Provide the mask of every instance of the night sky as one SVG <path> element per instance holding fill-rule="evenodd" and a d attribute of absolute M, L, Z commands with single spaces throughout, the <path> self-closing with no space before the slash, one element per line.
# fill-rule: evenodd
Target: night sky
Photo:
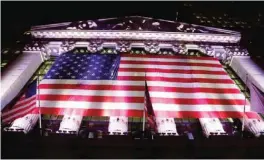
<path fill-rule="evenodd" d="M 175 21 L 176 13 L 178 10 L 182 21 L 189 23 L 188 18 L 180 11 L 184 10 L 184 2 L 154 2 L 156 1 L 150 2 L 114 2 L 91 2 L 87 1 L 71 2 L 64 1 L 58 2 L 32 2 L 10 2 L 1 2 L 1 16 L 2 20 L 1 29 L 2 29 L 1 34 L 2 38 L 1 45 L 4 47 L 13 42 L 19 39 L 21 35 L 33 25 L 37 25 L 64 22 L 112 17 L 118 17 L 134 15 L 149 16 L 149 17 L 166 19 Z M 211 11 L 220 10 L 223 12 L 233 10 L 248 12 L 252 12 L 258 10 L 262 10 L 261 5 L 255 4 L 253 9 L 245 9 L 254 3 L 243 2 L 239 3 L 229 2 L 196 2 L 196 8 L 210 12 Z"/>
<path fill-rule="evenodd" d="M 102 18 L 115 17 L 130 15 L 139 15 L 155 17 L 163 18 L 168 19 L 175 19 L 176 11 L 177 6 L 175 2 L 160 3 L 154 2 L 87 2 L 83 1 L 77 2 L 68 2 L 63 2 L 2 2 L 2 22 L 1 26 L 2 32 L 2 45 L 8 44 L 8 43 L 16 41 L 15 37 L 16 38 L 33 25 L 47 24 L 61 22 L 65 22 L 83 20 Z M 164 7 L 161 7 L 167 9 L 161 9 L 160 5 Z"/>

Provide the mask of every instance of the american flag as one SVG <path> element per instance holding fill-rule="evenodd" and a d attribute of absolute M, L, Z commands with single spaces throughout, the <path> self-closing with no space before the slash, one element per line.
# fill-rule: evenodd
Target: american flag
<path fill-rule="evenodd" d="M 20 96 L 15 98 L 14 101 L 16 102 L 12 103 L 11 103 L 3 109 L 1 117 L 2 117 L 2 123 L 5 124 L 12 122 L 16 119 L 32 113 L 37 114 L 38 112 L 38 108 L 36 108 L 36 96 L 37 80 L 34 80 L 33 82 L 22 91 L 22 96 L 20 93 Z"/>
<path fill-rule="evenodd" d="M 80 54 L 66 53 L 58 57 L 53 65 L 40 83 L 39 88 L 40 93 L 39 97 L 41 110 L 41 114 L 71 115 L 71 114 L 87 116 L 130 116 L 141 117 L 143 116 L 144 104 L 145 79 L 139 80 L 135 77 L 141 76 L 133 72 L 121 72 L 117 69 L 123 69 L 119 65 L 123 60 L 119 54 Z"/>
<path fill-rule="evenodd" d="M 150 96 L 148 90 L 147 84 L 145 80 L 145 112 L 146 112 L 145 114 L 147 118 L 147 121 L 153 130 L 154 129 L 156 131 L 157 131 L 157 127 L 155 114 L 150 100 Z"/>
<path fill-rule="evenodd" d="M 250 106 L 248 102 L 245 102 L 245 98 L 233 81 L 225 71 L 217 58 L 207 57 L 167 56 L 157 55 L 125 55 L 127 56 L 122 56 L 120 64 L 119 72 L 122 73 L 122 76 L 126 75 L 133 76 L 129 73 L 134 73 L 134 75 L 146 74 L 146 78 L 147 86 L 150 98 L 150 102 L 156 117 L 197 118 L 208 117 L 229 118 L 227 117 L 238 118 L 244 117 L 244 104 L 245 106 L 246 115 L 250 118 L 259 117 L 258 115 L 250 111 Z M 136 76 L 132 80 L 140 80 L 144 77 Z"/>
<path fill-rule="evenodd" d="M 91 116 L 143 116 L 144 105 L 145 83 L 147 83 L 149 96 L 149 101 L 154 112 L 153 116 L 160 117 L 172 117 L 183 118 L 190 117 L 194 118 L 211 117 L 226 118 L 230 117 L 235 118 L 239 118 L 243 117 L 245 98 L 238 88 L 227 74 L 218 60 L 211 57 L 164 56 L 154 55 L 104 54 L 81 54 L 65 53 L 59 57 L 40 84 L 40 101 L 41 113 L 46 114 L 57 114 L 61 115 L 68 114 L 73 114 Z M 249 104 L 246 102 L 245 109 L 249 117 L 253 117 L 257 114 L 251 114 Z"/>

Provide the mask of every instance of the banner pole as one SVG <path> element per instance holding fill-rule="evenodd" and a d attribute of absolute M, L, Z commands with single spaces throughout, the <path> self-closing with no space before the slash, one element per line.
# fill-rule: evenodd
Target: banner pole
<path fill-rule="evenodd" d="M 147 110 L 145 108 L 147 107 L 144 107 L 143 112 L 143 126 L 142 130 L 144 134 L 145 128 L 146 114 L 145 116 L 146 112 L 145 110 Z M 145 74 L 145 86 L 146 84 L 146 72 Z M 146 93 L 145 95 L 145 99 L 144 104 L 145 102 L 144 106 L 145 105 L 147 104 L 145 103 L 146 99 Z M 146 92 L 146 85 L 145 87 L 145 94 Z"/>
<path fill-rule="evenodd" d="M 42 129 L 41 116 L 40 106 L 39 95 L 40 91 L 39 93 L 39 74 L 37 77 L 37 96 L 38 102 L 37 100 L 38 104 L 38 107 L 39 111 L 38 109 L 39 113 L 39 124 L 40 134 L 42 137 Z"/>
<path fill-rule="evenodd" d="M 244 107 L 243 114 L 244 112 L 243 116 L 242 127 L 242 136 L 243 138 L 243 134 L 245 126 L 245 114 L 246 110 L 245 112 L 246 104 L 246 98 L 247 84 L 248 74 L 246 74 L 246 79 L 245 88 L 245 92 L 244 90 L 245 96 Z"/>

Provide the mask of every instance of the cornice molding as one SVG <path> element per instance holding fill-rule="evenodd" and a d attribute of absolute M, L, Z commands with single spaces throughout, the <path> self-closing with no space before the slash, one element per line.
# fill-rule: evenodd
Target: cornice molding
<path fill-rule="evenodd" d="M 241 40 L 241 35 L 239 34 L 231 35 L 233 34 L 223 34 L 195 33 L 173 32 L 168 32 L 146 31 L 115 31 L 111 30 L 111 31 L 88 30 L 38 30 L 36 31 L 31 31 L 31 35 L 35 38 L 40 39 L 92 39 L 103 39 L 110 40 L 110 39 L 119 41 L 120 40 L 135 40 L 158 41 L 178 41 L 191 42 L 226 43 L 237 43 Z"/>
<path fill-rule="evenodd" d="M 23 49 L 26 51 L 40 51 L 44 59 L 48 59 L 51 56 L 58 56 L 63 53 L 80 47 L 83 48 L 87 48 L 88 52 L 94 53 L 100 51 L 104 48 L 110 48 L 116 50 L 120 52 L 130 52 L 134 48 L 140 48 L 144 49 L 147 54 L 157 54 L 163 49 L 170 49 L 176 54 L 184 55 L 188 55 L 188 50 L 196 50 L 201 52 L 208 56 L 214 57 L 220 60 L 225 63 L 229 63 L 233 56 L 245 56 L 249 55 L 246 49 L 244 49 L 239 46 L 228 46 L 207 44 L 203 44 L 181 43 L 165 43 L 154 41 L 150 41 L 134 42 L 124 41 L 108 42 L 99 40 L 81 41 L 70 41 L 64 40 L 66 41 L 56 41 L 48 42 L 42 43 L 44 42 L 33 42 L 33 44 L 28 45 Z"/>

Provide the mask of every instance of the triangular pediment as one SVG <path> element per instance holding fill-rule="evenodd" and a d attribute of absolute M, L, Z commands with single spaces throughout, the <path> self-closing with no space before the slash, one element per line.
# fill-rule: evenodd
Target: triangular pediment
<path fill-rule="evenodd" d="M 218 34 L 222 34 L 235 35 L 241 33 L 229 30 L 203 26 L 172 21 L 160 19 L 155 19 L 147 17 L 135 16 L 127 16 L 127 17 L 99 19 L 95 20 L 89 20 L 73 22 L 70 22 L 54 24 L 34 26 L 30 29 L 33 31 L 40 30 L 100 30 L 111 31 L 109 30 L 118 31 L 147 31 L 168 32 L 176 32 L 189 33 Z"/>

